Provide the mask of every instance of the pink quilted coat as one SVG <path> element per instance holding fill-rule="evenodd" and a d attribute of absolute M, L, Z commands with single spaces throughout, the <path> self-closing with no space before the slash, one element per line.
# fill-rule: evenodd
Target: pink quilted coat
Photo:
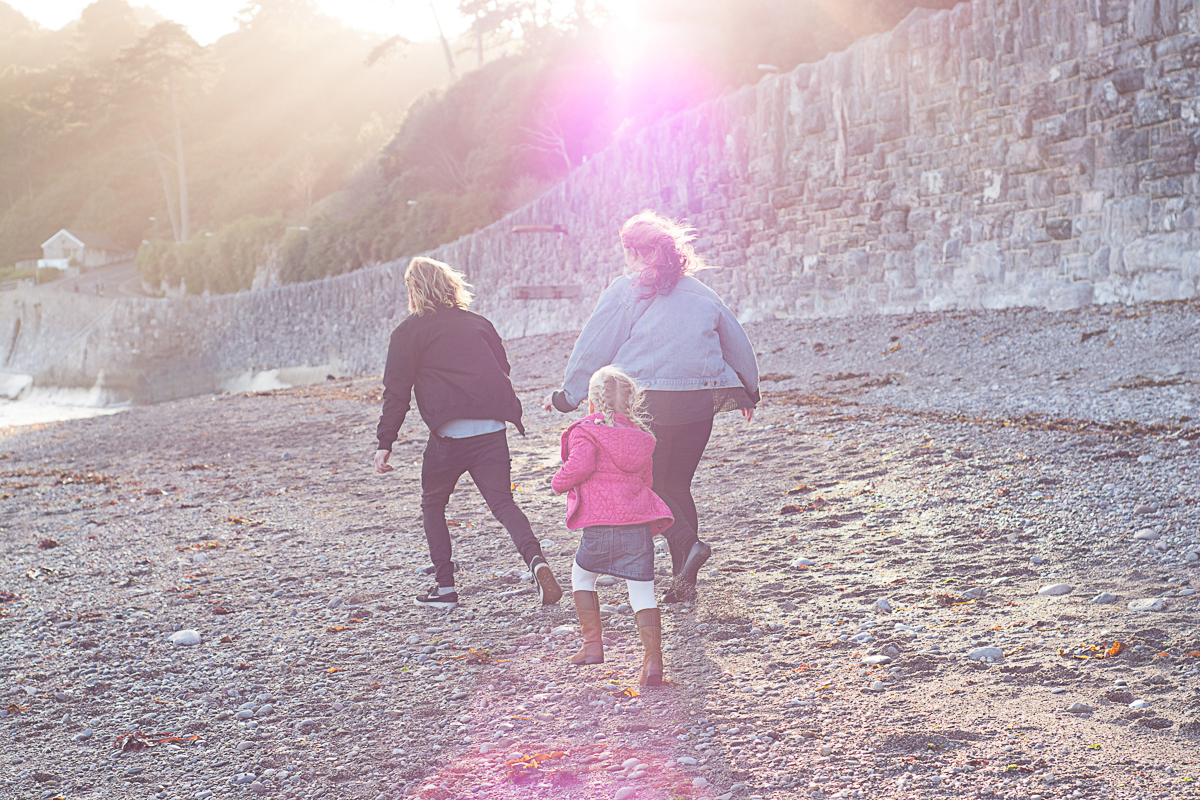
<path fill-rule="evenodd" d="M 590 526 L 650 524 L 653 534 L 663 532 L 674 520 L 668 507 L 652 490 L 652 456 L 656 441 L 652 435 L 638 428 L 623 415 L 617 414 L 617 426 L 604 425 L 602 415 L 594 414 L 571 424 L 561 436 L 561 457 L 564 463 L 552 478 L 552 487 L 556 493 L 568 492 L 567 528 L 574 530 Z"/>

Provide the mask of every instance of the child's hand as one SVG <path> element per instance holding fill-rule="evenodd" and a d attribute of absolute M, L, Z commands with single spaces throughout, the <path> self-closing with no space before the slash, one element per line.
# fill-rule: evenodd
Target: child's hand
<path fill-rule="evenodd" d="M 554 411 L 553 398 L 553 392 L 552 394 L 547 395 L 543 402 L 543 411 Z"/>
<path fill-rule="evenodd" d="M 385 450 L 381 449 L 376 452 L 374 461 L 375 471 L 378 473 L 386 473 L 392 471 L 395 468 L 387 463 L 391 454 L 391 450 Z"/>
<path fill-rule="evenodd" d="M 755 408 L 742 408 L 741 412 L 746 422 L 749 423 L 751 422 L 755 412 Z"/>

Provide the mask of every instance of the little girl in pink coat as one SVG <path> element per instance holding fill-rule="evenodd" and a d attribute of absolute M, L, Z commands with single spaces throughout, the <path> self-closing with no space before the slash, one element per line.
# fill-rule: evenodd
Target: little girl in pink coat
<path fill-rule="evenodd" d="M 674 520 L 668 507 L 652 490 L 652 457 L 656 441 L 646 428 L 642 390 L 618 368 L 609 365 L 597 371 L 590 380 L 588 395 L 589 416 L 570 425 L 561 438 L 561 457 L 564 463 L 551 480 L 555 493 L 568 492 L 568 529 L 584 529 L 572 572 L 573 594 L 584 644 L 570 660 L 575 665 L 603 663 L 602 627 L 596 580 L 601 573 L 625 579 L 644 651 L 640 685 L 657 685 L 662 683 L 661 615 L 655 600 L 653 578 L 653 536 L 669 527 Z"/>

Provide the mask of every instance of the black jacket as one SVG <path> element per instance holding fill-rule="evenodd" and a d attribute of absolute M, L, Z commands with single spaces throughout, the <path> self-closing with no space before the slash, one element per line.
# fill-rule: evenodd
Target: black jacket
<path fill-rule="evenodd" d="M 392 332 L 384 375 L 383 409 L 377 431 L 378 449 L 390 450 L 410 408 L 410 397 L 414 389 L 419 413 L 432 433 L 452 419 L 492 419 L 512 422 L 523 435 L 522 408 L 509 378 L 510 368 L 500 337 L 491 323 L 479 314 L 455 308 L 410 315 Z"/>

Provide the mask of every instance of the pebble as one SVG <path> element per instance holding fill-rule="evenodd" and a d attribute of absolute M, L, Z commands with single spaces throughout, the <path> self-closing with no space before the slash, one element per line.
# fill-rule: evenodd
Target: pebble
<path fill-rule="evenodd" d="M 987 589 L 983 587 L 973 587 L 963 592 L 961 597 L 965 599 L 977 599 L 985 597 L 987 594 Z"/>
<path fill-rule="evenodd" d="M 1141 464 L 1150 464 L 1155 463 L 1158 459 L 1154 456 L 1149 454 L 1145 454 L 1138 457 L 1137 461 Z"/>
<path fill-rule="evenodd" d="M 545 538 L 539 541 L 540 547 L 544 550 L 548 550 L 556 546 L 555 540 L 549 538 Z"/>
<path fill-rule="evenodd" d="M 1189 562 L 1195 562 L 1200 560 L 1200 553 L 1194 551 L 1186 554 L 1185 560 Z"/>
<path fill-rule="evenodd" d="M 1042 596 L 1060 596 L 1065 595 L 1073 591 L 1073 587 L 1065 583 L 1059 583 L 1044 586 L 1039 589 L 1037 593 Z"/>
<path fill-rule="evenodd" d="M 409 646 L 419 644 L 421 641 L 421 637 L 416 634 L 411 634 L 405 639 L 405 643 Z"/>
<path fill-rule="evenodd" d="M 577 626 L 572 624 L 565 624 L 556 627 L 551 630 L 551 636 L 570 636 L 577 633 Z"/>
<path fill-rule="evenodd" d="M 254 716 L 259 717 L 263 717 L 268 716 L 272 713 L 274 709 L 273 705 L 268 703 L 261 706 L 254 712 Z"/>
<path fill-rule="evenodd" d="M 632 787 L 619 787 L 615 794 L 615 800 L 625 800 L 633 796 L 636 792 L 636 788 Z"/>
<path fill-rule="evenodd" d="M 881 611 L 885 613 L 892 613 L 893 608 L 890 602 L 887 598 L 880 598 L 875 602 L 875 606 Z"/>
<path fill-rule="evenodd" d="M 336 609 L 342 606 L 343 602 L 341 598 L 335 597 L 328 602 L 327 607 L 329 609 Z"/>
<path fill-rule="evenodd" d="M 1129 704 L 1129 708 L 1134 709 L 1142 709 L 1150 707 L 1151 704 L 1147 701 L 1143 699 L 1137 699 Z"/>
<path fill-rule="evenodd" d="M 1145 612 L 1153 612 L 1162 611 L 1165 607 L 1164 601 L 1158 598 L 1145 598 L 1131 601 L 1127 606 L 1128 610 L 1138 613 Z"/>
<path fill-rule="evenodd" d="M 184 629 L 172 633 L 168 638 L 168 642 L 176 646 L 193 646 L 201 643 L 201 636 L 199 632 L 193 629 Z"/>
<path fill-rule="evenodd" d="M 703 776 L 699 776 L 692 781 L 692 786 L 697 789 L 702 789 L 707 788 L 710 784 Z"/>
<path fill-rule="evenodd" d="M 1136 532 L 1133 537 L 1135 540 L 1152 541 L 1156 540 L 1160 538 L 1160 533 L 1153 529 L 1147 527 Z"/>
<path fill-rule="evenodd" d="M 1101 592 L 1089 601 L 1089 603 L 1096 604 L 1108 604 L 1116 601 L 1118 595 L 1108 592 Z"/>
<path fill-rule="evenodd" d="M 968 654 L 968 659 L 977 661 L 990 660 L 994 661 L 1004 659 L 1004 654 L 1002 649 L 994 647 L 985 646 L 973 649 Z"/>
<path fill-rule="evenodd" d="M 885 684 L 881 681 L 874 681 L 869 687 L 869 691 L 878 693 L 885 691 Z"/>
<path fill-rule="evenodd" d="M 810 567 L 816 565 L 814 560 L 806 558 L 797 558 L 790 562 L 790 566 L 795 567 Z"/>
<path fill-rule="evenodd" d="M 683 766 L 694 766 L 698 764 L 698 759 L 691 757 L 680 757 L 676 759 L 676 763 Z"/>
<path fill-rule="evenodd" d="M 1064 710 L 1068 713 L 1077 714 L 1087 714 L 1093 712 L 1093 708 L 1081 702 L 1076 702 L 1069 706 Z"/>
<path fill-rule="evenodd" d="M 878 666 L 890 663 L 893 659 L 891 657 L 884 655 L 873 655 L 864 657 L 861 661 L 862 665 Z"/>
<path fill-rule="evenodd" d="M 91 738 L 94 734 L 93 729 L 88 728 L 76 734 L 72 737 L 74 741 L 85 741 Z"/>
<path fill-rule="evenodd" d="M 820 755 L 825 756 L 830 756 L 833 752 L 833 747 L 830 745 L 822 745 L 819 749 Z"/>

